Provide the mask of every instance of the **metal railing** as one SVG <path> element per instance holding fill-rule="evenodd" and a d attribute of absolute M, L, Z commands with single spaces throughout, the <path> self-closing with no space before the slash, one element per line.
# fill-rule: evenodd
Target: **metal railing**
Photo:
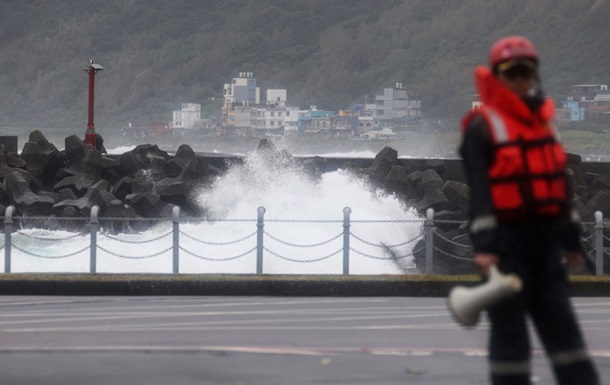
<path fill-rule="evenodd" d="M 33 217 L 19 218 L 14 217 L 14 207 L 9 205 L 4 214 L 4 245 L 0 245 L 0 250 L 4 249 L 4 273 L 11 273 L 12 252 L 13 248 L 29 256 L 46 259 L 60 259 L 89 254 L 89 273 L 97 273 L 97 250 L 116 257 L 133 260 L 142 260 L 157 257 L 172 252 L 172 274 L 180 273 L 181 254 L 212 262 L 222 262 L 236 260 L 254 254 L 256 259 L 256 274 L 263 274 L 263 263 L 266 257 L 271 256 L 294 263 L 313 263 L 327 260 L 340 254 L 342 255 L 342 274 L 346 275 L 350 274 L 350 260 L 353 254 L 370 259 L 399 261 L 411 257 L 424 258 L 423 273 L 434 274 L 434 258 L 440 256 L 461 261 L 472 261 L 472 248 L 469 244 L 456 242 L 444 236 L 437 228 L 437 224 L 448 224 L 463 225 L 466 221 L 434 220 L 434 211 L 428 208 L 425 219 L 399 220 L 351 220 L 352 209 L 348 207 L 343 208 L 343 220 L 309 220 L 265 219 L 265 207 L 258 207 L 257 219 L 205 219 L 183 218 L 184 223 L 211 222 L 250 222 L 255 223 L 256 230 L 233 240 L 221 242 L 202 239 L 186 232 L 181 227 L 180 207 L 173 207 L 171 221 L 173 229 L 149 239 L 133 241 L 105 232 L 100 232 L 100 222 L 146 220 L 130 218 L 98 218 L 99 207 L 93 206 L 90 217 L 77 219 L 83 221 L 85 230 L 62 237 L 37 237 L 16 229 L 14 225 L 16 220 L 43 220 L 48 218 Z M 306 244 L 299 244 L 286 241 L 266 230 L 265 223 L 311 223 L 342 224 L 342 231 L 323 241 Z M 392 244 L 385 244 L 377 240 L 369 240 L 352 232 L 350 227 L 354 223 L 382 224 L 397 223 L 414 224 L 422 228 L 417 235 L 409 239 Z M 84 237 L 89 234 L 88 245 L 70 253 L 52 256 L 39 254 L 15 243 L 13 239 L 13 233 L 37 240 L 46 241 L 64 241 Z M 602 213 L 598 211 L 595 215 L 595 223 L 584 222 L 583 226 L 593 226 L 594 232 L 587 237 L 583 237 L 583 243 L 588 248 L 587 257 L 594 253 L 595 275 L 604 275 L 604 255 L 610 253 L 604 249 L 604 240 L 610 242 L 610 238 L 603 233 L 604 226 Z M 317 258 L 304 260 L 287 257 L 265 245 L 266 237 L 279 244 L 294 248 L 313 248 L 330 244 L 342 238 L 342 246 L 335 251 Z M 194 243 L 211 246 L 227 246 L 241 243 L 256 237 L 256 245 L 234 256 L 213 257 L 201 255 L 180 243 L 181 235 Z M 102 245 L 107 240 L 127 244 L 145 244 L 171 237 L 171 245 L 148 255 L 127 255 L 112 251 Z M 356 248 L 351 243 L 352 239 L 364 245 L 377 248 L 381 251 L 383 255 L 372 255 Z M 412 251 L 404 255 L 396 255 L 392 250 L 413 244 Z M 460 256 L 438 246 L 439 242 L 461 249 Z M 150 221 L 167 222 L 170 218 L 162 219 L 157 218 Z M 98 241 L 98 234 L 103 240 Z"/>

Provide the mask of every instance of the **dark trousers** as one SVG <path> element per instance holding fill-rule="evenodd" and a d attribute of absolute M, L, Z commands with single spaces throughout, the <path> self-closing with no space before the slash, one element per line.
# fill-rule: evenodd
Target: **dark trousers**
<path fill-rule="evenodd" d="M 512 384 L 510 385 L 530 384 L 530 344 L 525 316 L 529 315 L 544 346 L 554 371 L 558 384 L 565 385 L 598 385 L 599 381 L 593 364 L 587 353 L 584 341 L 569 299 L 568 284 L 565 268 L 561 264 L 562 250 L 560 237 L 553 227 L 546 224 L 501 224 L 499 230 L 500 260 L 499 269 L 504 272 L 514 272 L 522 278 L 524 286 L 520 293 L 488 309 L 488 314 L 491 324 L 489 355 L 491 379 L 494 385 Z"/>

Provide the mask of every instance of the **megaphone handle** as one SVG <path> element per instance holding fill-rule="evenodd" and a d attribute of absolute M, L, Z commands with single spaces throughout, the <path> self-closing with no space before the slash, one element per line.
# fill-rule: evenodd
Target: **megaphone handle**
<path fill-rule="evenodd" d="M 506 280 L 506 278 L 510 279 L 510 282 L 514 292 L 520 292 L 523 286 L 523 281 L 518 275 L 514 273 L 506 274 L 501 273 L 496 264 L 492 264 L 489 269 L 489 280 L 501 278 L 503 275 Z"/>

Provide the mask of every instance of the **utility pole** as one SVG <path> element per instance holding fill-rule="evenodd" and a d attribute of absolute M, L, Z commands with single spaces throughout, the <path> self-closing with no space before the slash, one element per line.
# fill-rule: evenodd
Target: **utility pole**
<path fill-rule="evenodd" d="M 85 143 L 89 144 L 96 148 L 96 136 L 94 126 L 94 98 L 95 78 L 95 74 L 104 69 L 100 64 L 94 64 L 93 58 L 90 61 L 89 67 L 84 70 L 89 74 L 89 84 L 88 107 L 88 119 L 87 128 L 85 136 Z"/>

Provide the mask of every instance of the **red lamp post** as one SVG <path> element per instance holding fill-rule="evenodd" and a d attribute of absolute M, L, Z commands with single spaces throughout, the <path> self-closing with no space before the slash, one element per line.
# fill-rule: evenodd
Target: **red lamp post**
<path fill-rule="evenodd" d="M 96 136 L 94 126 L 94 98 L 95 78 L 95 74 L 104 69 L 101 65 L 93 63 L 93 58 L 90 61 L 89 67 L 84 70 L 89 74 L 89 85 L 88 108 L 88 119 L 87 128 L 85 136 L 85 143 L 90 144 L 95 148 L 96 146 Z"/>

